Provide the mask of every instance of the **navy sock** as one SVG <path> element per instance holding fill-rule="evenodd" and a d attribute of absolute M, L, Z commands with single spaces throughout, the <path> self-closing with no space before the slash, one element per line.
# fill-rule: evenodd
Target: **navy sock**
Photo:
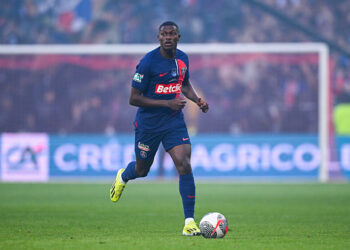
<path fill-rule="evenodd" d="M 182 198 L 184 212 L 185 218 L 194 218 L 195 195 L 195 185 L 194 180 L 192 172 L 191 174 L 184 175 L 180 175 L 179 178 L 179 191 Z"/>
<path fill-rule="evenodd" d="M 133 161 L 129 163 L 125 170 L 122 174 L 122 178 L 125 183 L 138 177 L 138 176 L 135 169 L 136 161 Z"/>

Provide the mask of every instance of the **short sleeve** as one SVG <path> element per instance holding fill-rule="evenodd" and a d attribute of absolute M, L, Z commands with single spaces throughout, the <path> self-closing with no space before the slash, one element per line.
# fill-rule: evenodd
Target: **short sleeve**
<path fill-rule="evenodd" d="M 184 60 L 185 63 L 187 68 L 184 79 L 183 83 L 186 85 L 188 82 L 190 77 L 189 68 L 189 60 L 187 55 L 185 55 Z"/>
<path fill-rule="evenodd" d="M 132 87 L 139 89 L 141 92 L 145 91 L 149 83 L 150 75 L 149 64 L 147 59 L 146 61 L 144 57 L 136 67 L 136 71 L 134 75 L 132 83 Z"/>

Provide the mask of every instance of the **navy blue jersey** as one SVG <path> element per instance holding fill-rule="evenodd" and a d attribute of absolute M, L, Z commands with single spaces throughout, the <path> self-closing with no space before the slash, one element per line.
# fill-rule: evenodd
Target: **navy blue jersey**
<path fill-rule="evenodd" d="M 189 74 L 189 65 L 188 56 L 180 50 L 176 49 L 176 57 L 172 59 L 165 59 L 160 53 L 160 46 L 145 55 L 137 66 L 135 74 L 132 83 L 132 87 L 139 89 L 145 97 L 162 100 L 168 100 L 180 97 L 182 85 L 188 84 Z M 136 116 L 135 125 L 138 129 L 150 131 L 160 131 L 182 126 L 185 125 L 182 111 L 175 111 L 166 107 L 139 107 Z"/>

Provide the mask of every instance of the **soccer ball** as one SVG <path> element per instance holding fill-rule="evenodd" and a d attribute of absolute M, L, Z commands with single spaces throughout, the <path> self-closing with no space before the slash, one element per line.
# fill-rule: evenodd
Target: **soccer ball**
<path fill-rule="evenodd" d="M 206 238 L 223 238 L 226 234 L 228 230 L 228 223 L 225 217 L 221 214 L 217 212 L 211 212 L 205 215 L 204 215 L 200 222 L 199 226 L 200 228 L 201 234 Z"/>

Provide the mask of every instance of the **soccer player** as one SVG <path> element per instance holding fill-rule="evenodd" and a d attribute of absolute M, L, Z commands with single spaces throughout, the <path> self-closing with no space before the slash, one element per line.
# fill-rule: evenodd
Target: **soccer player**
<path fill-rule="evenodd" d="M 157 150 L 161 141 L 164 148 L 170 155 L 175 165 L 179 175 L 179 189 L 182 200 L 185 218 L 185 225 L 183 229 L 183 235 L 191 236 L 200 234 L 200 230 L 194 220 L 195 192 L 195 185 L 190 162 L 191 148 L 191 144 L 184 118 L 182 110 L 185 106 L 187 102 L 185 98 L 181 96 L 181 93 L 190 100 L 196 103 L 203 112 L 207 112 L 209 108 L 208 104 L 201 98 L 197 94 L 190 82 L 189 77 L 189 65 L 188 56 L 176 47 L 181 36 L 177 24 L 168 20 L 160 25 L 158 33 L 158 39 L 160 46 L 146 54 L 139 63 L 136 68 L 136 72 L 133 78 L 129 102 L 131 105 L 139 107 L 136 116 L 134 123 L 135 131 L 135 147 L 136 161 L 130 162 L 126 168 L 118 171 L 115 181 L 110 190 L 110 197 L 113 202 L 118 201 L 127 182 L 136 178 L 147 176 L 154 159 Z"/>

